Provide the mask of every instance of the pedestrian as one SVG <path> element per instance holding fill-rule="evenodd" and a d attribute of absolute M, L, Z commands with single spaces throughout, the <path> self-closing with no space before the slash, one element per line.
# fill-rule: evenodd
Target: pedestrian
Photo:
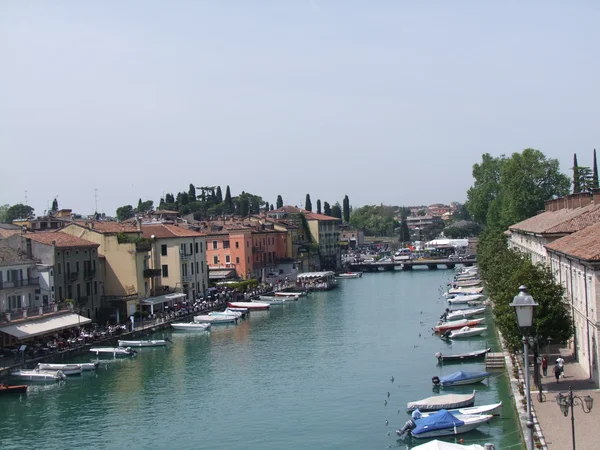
<path fill-rule="evenodd" d="M 560 368 L 561 369 L 561 373 L 563 378 L 565 377 L 564 372 L 564 360 L 560 355 L 558 359 L 557 357 L 556 363 Z"/>
<path fill-rule="evenodd" d="M 559 364 L 557 362 L 554 366 L 554 373 L 556 380 L 557 383 L 559 383 L 559 379 L 561 374 L 561 370 L 562 370 Z"/>
<path fill-rule="evenodd" d="M 542 364 L 543 376 L 545 377 L 547 376 L 548 362 L 547 357 L 545 356 L 543 356 L 542 360 Z"/>

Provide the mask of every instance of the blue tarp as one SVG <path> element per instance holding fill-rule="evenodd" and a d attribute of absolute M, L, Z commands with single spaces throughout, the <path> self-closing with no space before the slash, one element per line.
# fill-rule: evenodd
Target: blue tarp
<path fill-rule="evenodd" d="M 454 417 L 451 413 L 444 409 L 441 410 L 426 417 L 416 420 L 416 428 L 410 432 L 414 435 L 417 435 L 428 432 L 437 430 L 441 430 L 460 426 L 464 424 L 464 422 Z"/>
<path fill-rule="evenodd" d="M 469 372 L 459 371 L 441 378 L 440 379 L 440 384 L 450 383 L 450 384 L 454 383 L 458 381 L 469 380 L 469 379 L 478 378 L 482 376 L 488 376 L 491 374 L 487 372 Z"/>

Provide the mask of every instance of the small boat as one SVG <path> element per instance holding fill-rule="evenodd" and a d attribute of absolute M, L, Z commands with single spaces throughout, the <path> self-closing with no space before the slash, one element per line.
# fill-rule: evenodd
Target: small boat
<path fill-rule="evenodd" d="M 165 340 L 119 340 L 118 343 L 119 347 L 152 347 L 167 346 L 167 341 Z"/>
<path fill-rule="evenodd" d="M 397 434 L 401 436 L 408 432 L 413 437 L 418 439 L 461 434 L 475 429 L 492 418 L 492 415 L 461 415 L 455 416 L 445 409 L 439 411 L 426 417 L 422 417 L 408 420 L 403 428 L 397 431 Z"/>
<path fill-rule="evenodd" d="M 472 394 L 451 394 L 434 396 L 419 400 L 407 403 L 407 409 L 409 412 L 418 409 L 421 411 L 434 411 L 444 409 L 455 409 L 469 406 L 473 406 L 475 400 L 476 392 L 474 390 Z"/>
<path fill-rule="evenodd" d="M 475 301 L 483 299 L 485 296 L 481 294 L 473 294 L 469 295 L 458 295 L 447 299 L 448 303 L 453 304 L 466 304 L 470 302 L 471 301 Z"/>
<path fill-rule="evenodd" d="M 191 322 L 187 323 L 171 323 L 171 327 L 177 330 L 194 331 L 200 332 L 209 331 L 211 327 L 211 323 L 204 323 Z"/>
<path fill-rule="evenodd" d="M 68 376 L 81 375 L 83 370 L 81 366 L 76 364 L 59 364 L 43 363 L 39 363 L 36 368 L 36 370 L 40 370 L 61 371 L 64 375 Z"/>
<path fill-rule="evenodd" d="M 225 310 L 226 311 L 217 311 L 209 312 L 208 315 L 211 316 L 219 316 L 217 317 L 226 316 L 230 316 L 237 317 L 239 320 L 242 316 L 242 313 L 233 311 L 229 311 Z"/>
<path fill-rule="evenodd" d="M 451 311 L 447 309 L 443 316 L 445 320 L 451 321 L 457 319 L 466 319 L 478 315 L 484 314 L 486 310 L 485 306 L 480 307 L 456 310 L 457 311 Z"/>
<path fill-rule="evenodd" d="M 466 326 L 458 330 L 451 331 L 448 337 L 451 339 L 464 338 L 481 335 L 485 331 L 487 330 L 487 327 L 473 327 Z"/>
<path fill-rule="evenodd" d="M 201 323 L 209 323 L 213 325 L 228 324 L 232 324 L 230 323 L 236 324 L 238 320 L 238 317 L 229 315 L 214 316 L 208 315 L 199 315 L 194 317 L 194 322 Z"/>
<path fill-rule="evenodd" d="M 498 403 L 478 406 L 453 409 L 447 410 L 454 415 L 460 414 L 461 415 L 471 415 L 488 414 L 495 415 L 500 410 L 502 406 L 502 402 Z M 426 417 L 435 413 L 433 412 L 423 412 L 420 417 Z"/>
<path fill-rule="evenodd" d="M 443 363 L 452 362 L 457 362 L 465 360 L 474 360 L 480 358 L 484 358 L 487 353 L 491 351 L 491 348 L 486 348 L 488 349 L 479 350 L 471 352 L 459 354 L 445 355 L 438 351 L 435 355 L 439 362 L 445 362 Z"/>
<path fill-rule="evenodd" d="M 81 366 L 82 370 L 85 371 L 90 371 L 95 370 L 99 367 L 100 363 L 99 361 L 94 361 L 96 362 L 88 363 L 75 363 L 80 366 Z"/>
<path fill-rule="evenodd" d="M 483 446 L 476 444 L 465 445 L 437 440 L 433 440 L 417 446 L 411 447 L 411 450 L 486 450 Z"/>
<path fill-rule="evenodd" d="M 473 384 L 480 383 L 492 374 L 488 372 L 471 372 L 459 371 L 443 377 L 434 376 L 432 379 L 433 384 L 437 386 L 440 385 L 444 387 L 457 386 Z"/>
<path fill-rule="evenodd" d="M 456 288 L 459 287 L 473 287 L 478 286 L 483 282 L 479 279 L 475 278 L 474 279 L 460 280 L 456 280 L 449 283 L 452 286 Z"/>
<path fill-rule="evenodd" d="M 362 272 L 346 272 L 344 273 L 340 273 L 335 277 L 338 278 L 358 278 L 362 277 Z"/>
<path fill-rule="evenodd" d="M 28 385 L 14 385 L 10 386 L 8 385 L 0 384 L 0 395 L 5 394 L 11 394 L 11 393 L 15 394 L 19 394 L 26 393 L 27 391 Z"/>
<path fill-rule="evenodd" d="M 484 287 L 458 287 L 456 288 L 452 288 L 448 290 L 449 295 L 450 294 L 462 293 L 469 294 L 479 294 L 483 291 Z"/>
<path fill-rule="evenodd" d="M 251 311 L 256 310 L 268 310 L 271 306 L 267 303 L 253 302 L 229 302 L 228 305 L 231 308 L 236 308 L 240 307 L 245 308 Z"/>
<path fill-rule="evenodd" d="M 138 353 L 127 346 L 127 348 L 119 347 L 94 347 L 90 348 L 90 352 L 96 353 L 97 357 L 100 353 L 105 354 L 111 354 L 115 357 L 134 356 Z"/>
<path fill-rule="evenodd" d="M 437 333 L 443 333 L 450 330 L 455 330 L 460 329 L 464 327 L 473 327 L 483 322 L 486 318 L 481 318 L 477 319 L 462 319 L 441 323 L 434 327 L 434 331 Z"/>
<path fill-rule="evenodd" d="M 60 381 L 66 378 L 65 374 L 60 371 L 38 370 L 37 369 L 31 370 L 26 370 L 22 369 L 11 374 L 13 376 L 21 379 L 30 381 L 51 382 Z"/>
<path fill-rule="evenodd" d="M 243 315 L 247 314 L 249 312 L 248 308 L 236 307 L 227 307 L 225 311 L 239 312 Z"/>
<path fill-rule="evenodd" d="M 261 302 L 267 303 L 271 305 L 282 305 L 286 302 L 288 301 L 292 301 L 292 297 L 285 297 L 265 296 L 261 296 L 263 295 L 259 296 Z M 295 301 L 298 298 L 294 298 Z"/>
<path fill-rule="evenodd" d="M 273 294 L 277 297 L 295 297 L 297 298 L 303 295 L 303 293 L 299 292 L 298 292 L 278 291 Z"/>

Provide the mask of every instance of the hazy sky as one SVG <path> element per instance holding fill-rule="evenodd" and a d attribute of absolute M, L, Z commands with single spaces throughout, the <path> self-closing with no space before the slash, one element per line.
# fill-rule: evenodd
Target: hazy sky
<path fill-rule="evenodd" d="M 532 1 L 528 2 L 420 1 L 251 1 L 90 1 L 55 1 L 0 0 L 0 204 L 28 201 L 40 215 L 57 194 L 60 206 L 85 214 L 94 212 L 94 189 L 98 189 L 98 211 L 112 214 L 120 204 L 136 204 L 139 197 L 157 202 L 164 192 L 187 190 L 189 184 L 231 186 L 233 196 L 244 190 L 261 196 L 272 203 L 280 193 L 286 203 L 303 205 L 306 193 L 334 204 L 348 194 L 353 206 L 382 203 L 404 205 L 465 200 L 465 191 L 472 183 L 471 168 L 484 151 L 497 155 L 534 147 L 559 160 L 567 173 L 577 151 L 580 165 L 591 165 L 593 147 L 600 149 L 600 2 Z"/>

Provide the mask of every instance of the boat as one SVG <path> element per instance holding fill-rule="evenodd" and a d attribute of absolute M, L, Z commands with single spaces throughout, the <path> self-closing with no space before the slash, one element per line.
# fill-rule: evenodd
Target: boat
<path fill-rule="evenodd" d="M 236 307 L 227 307 L 225 311 L 239 312 L 243 315 L 247 314 L 249 312 L 248 308 Z"/>
<path fill-rule="evenodd" d="M 344 273 L 340 273 L 335 277 L 338 278 L 358 278 L 362 277 L 362 272 L 346 272 Z"/>
<path fill-rule="evenodd" d="M 268 310 L 271 306 L 267 303 L 253 302 L 229 302 L 228 305 L 231 308 L 239 308 L 239 307 L 248 309 L 250 311 L 257 310 Z"/>
<path fill-rule="evenodd" d="M 454 311 L 450 311 L 448 308 L 442 317 L 444 317 L 444 319 L 449 321 L 457 319 L 464 319 L 472 317 L 478 315 L 484 314 L 487 308 L 484 306 L 481 307 L 464 309 Z"/>
<path fill-rule="evenodd" d="M 75 363 L 80 366 L 81 366 L 82 370 L 85 371 L 90 371 L 95 370 L 99 367 L 100 363 L 99 361 L 95 361 L 91 363 Z"/>
<path fill-rule="evenodd" d="M 234 311 L 230 311 L 224 310 L 226 311 L 217 311 L 209 312 L 208 315 L 211 316 L 219 316 L 217 317 L 226 316 L 230 316 L 237 317 L 239 320 L 242 316 L 242 313 Z"/>
<path fill-rule="evenodd" d="M 292 302 L 292 297 L 282 297 L 268 296 L 264 296 L 260 295 L 259 298 L 261 302 L 267 303 L 271 305 L 282 305 L 286 302 L 291 300 Z M 295 300 L 298 298 L 293 298 Z"/>
<path fill-rule="evenodd" d="M 8 385 L 0 384 L 0 395 L 5 394 L 9 394 L 13 393 L 14 394 L 18 393 L 19 394 L 26 393 L 27 391 L 28 385 Z"/>
<path fill-rule="evenodd" d="M 458 295 L 447 299 L 448 303 L 453 304 L 451 305 L 462 304 L 467 304 L 472 301 L 475 301 L 482 300 L 485 296 L 481 294 L 472 294 L 470 295 Z"/>
<path fill-rule="evenodd" d="M 454 415 L 445 409 L 439 411 L 426 417 L 422 417 L 408 420 L 403 428 L 397 431 L 397 434 L 401 436 L 408 432 L 413 437 L 418 439 L 461 434 L 475 429 L 484 423 L 489 421 L 494 415 Z"/>
<path fill-rule="evenodd" d="M 211 323 L 204 323 L 191 322 L 187 323 L 171 323 L 171 327 L 177 330 L 194 331 L 200 332 L 209 331 L 211 327 Z"/>
<path fill-rule="evenodd" d="M 483 446 L 477 444 L 465 445 L 437 440 L 433 440 L 426 443 L 417 446 L 411 447 L 411 450 L 486 450 Z"/>
<path fill-rule="evenodd" d="M 128 347 L 127 348 L 119 347 L 94 347 L 90 348 L 90 352 L 96 353 L 96 355 L 103 354 L 111 354 L 115 357 L 135 356 L 137 352 Z"/>
<path fill-rule="evenodd" d="M 60 371 L 40 370 L 35 369 L 31 370 L 26 370 L 22 369 L 10 374 L 13 376 L 24 380 L 45 382 L 50 381 L 52 382 L 64 380 L 66 378 L 65 374 Z"/>
<path fill-rule="evenodd" d="M 452 288 L 448 290 L 448 294 L 464 293 L 467 294 L 479 294 L 483 291 L 484 287 L 455 287 L 457 288 Z"/>
<path fill-rule="evenodd" d="M 407 409 L 409 412 L 418 409 L 421 411 L 434 411 L 444 409 L 455 409 L 469 406 L 473 406 L 475 399 L 476 393 L 475 389 L 472 394 L 454 394 L 438 395 L 407 403 Z"/>
<path fill-rule="evenodd" d="M 451 339 L 464 338 L 481 335 L 485 331 L 487 330 L 487 327 L 472 327 L 466 326 L 458 330 L 449 331 L 451 333 L 447 336 Z"/>
<path fill-rule="evenodd" d="M 471 415 L 488 414 L 495 415 L 501 408 L 503 403 L 501 402 L 492 404 L 461 408 L 447 410 L 454 415 L 458 414 L 465 415 Z M 435 413 L 433 412 L 423 412 L 420 417 L 426 417 Z"/>
<path fill-rule="evenodd" d="M 279 291 L 274 293 L 274 296 L 279 297 L 295 297 L 297 298 L 303 295 L 299 292 L 293 292 Z"/>
<path fill-rule="evenodd" d="M 454 281 L 450 283 L 453 287 L 472 287 L 480 285 L 482 281 L 480 279 L 474 278 L 476 279 L 466 280 L 460 280 Z"/>
<path fill-rule="evenodd" d="M 452 362 L 457 362 L 467 360 L 473 360 L 485 357 L 486 354 L 491 351 L 491 347 L 486 349 L 480 350 L 460 354 L 444 355 L 440 352 L 437 352 L 435 355 L 439 362 L 445 362 L 443 363 Z"/>
<path fill-rule="evenodd" d="M 435 333 L 443 333 L 450 330 L 457 330 L 466 327 L 473 327 L 480 324 L 486 319 L 484 318 L 477 319 L 462 319 L 446 322 L 438 323 L 434 328 Z"/>
<path fill-rule="evenodd" d="M 194 317 L 194 322 L 201 323 L 209 323 L 213 325 L 228 324 L 232 324 L 230 323 L 236 324 L 238 320 L 238 317 L 229 315 L 212 316 L 210 315 L 199 315 Z"/>
<path fill-rule="evenodd" d="M 119 347 L 152 347 L 167 346 L 167 341 L 165 340 L 119 340 L 118 343 Z"/>
<path fill-rule="evenodd" d="M 44 363 L 40 363 L 36 366 L 36 370 L 40 370 L 61 371 L 64 375 L 68 376 L 81 375 L 83 370 L 81 365 L 75 364 L 58 364 Z"/>
<path fill-rule="evenodd" d="M 492 374 L 489 372 L 471 372 L 460 371 L 441 377 L 435 376 L 431 379 L 434 385 L 440 385 L 444 387 L 457 386 L 473 384 L 479 383 L 487 378 Z"/>

